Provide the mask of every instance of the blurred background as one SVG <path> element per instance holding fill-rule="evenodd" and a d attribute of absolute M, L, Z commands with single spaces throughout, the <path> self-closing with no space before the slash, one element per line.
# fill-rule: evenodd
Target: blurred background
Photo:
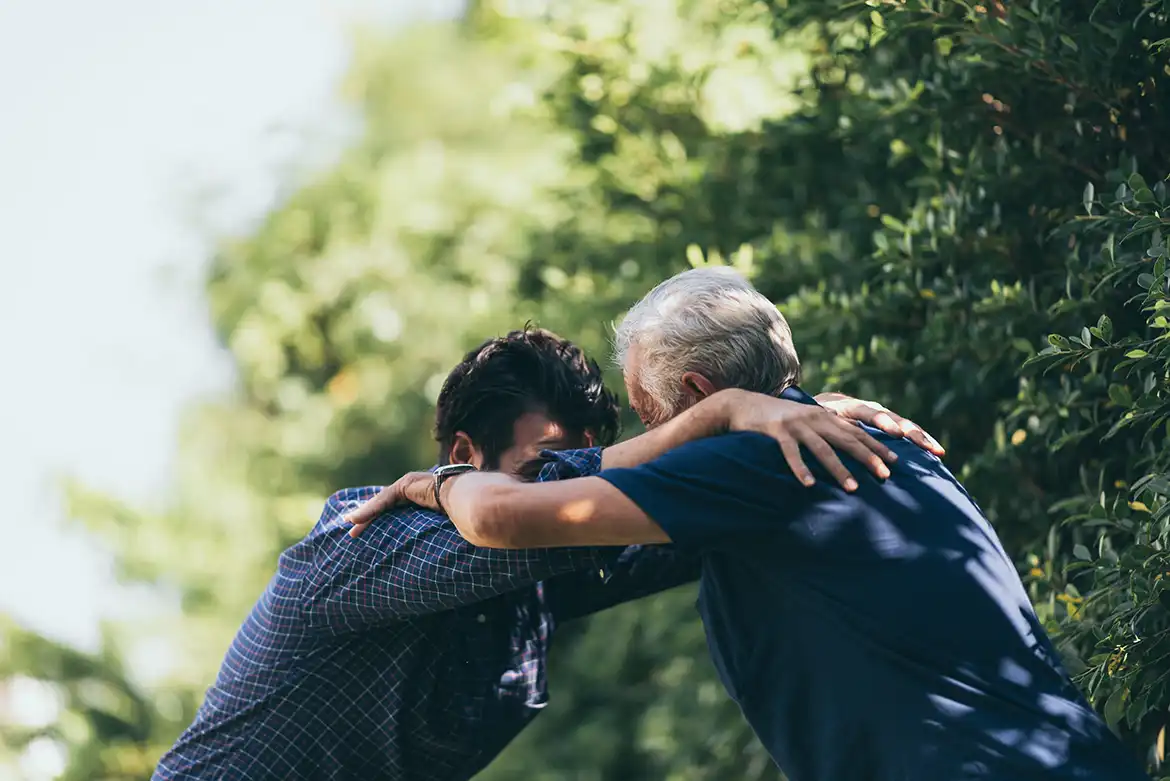
<path fill-rule="evenodd" d="M 187 3 L 10 0 L 0 5 L 0 356 L 0 494 L 6 501 L 0 550 L 0 778 L 141 781 L 192 717 L 237 627 L 272 574 L 278 553 L 310 529 L 326 496 L 344 486 L 384 482 L 433 461 L 432 410 L 444 374 L 477 341 L 535 320 L 606 359 L 611 322 L 659 280 L 695 264 L 734 264 L 792 320 L 810 392 L 835 389 L 878 400 L 923 424 L 948 447 L 948 461 L 994 521 L 1082 687 L 1137 754 L 1160 766 L 1170 699 L 1169 464 L 1166 346 L 1170 202 L 1168 4 L 1158 1 L 1000 3 L 759 0 L 209 0 Z M 554 659 L 553 705 L 482 777 L 547 781 L 780 779 L 712 672 L 687 587 L 570 627 Z"/>

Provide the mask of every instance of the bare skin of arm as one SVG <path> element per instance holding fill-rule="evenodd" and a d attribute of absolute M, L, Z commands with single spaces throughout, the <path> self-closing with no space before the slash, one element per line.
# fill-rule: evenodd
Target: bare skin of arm
<path fill-rule="evenodd" d="M 604 479 L 593 477 L 533 484 L 521 482 L 510 476 L 496 473 L 470 473 L 447 480 L 442 487 L 439 502 L 464 537 L 477 546 L 493 548 L 531 548 L 651 544 L 672 542 L 666 532 L 634 502 Z M 603 451 L 602 468 L 637 466 L 683 443 L 719 432 L 718 410 L 710 418 L 688 423 L 680 417 L 624 445 L 645 441 L 621 451 L 623 444 Z M 914 425 L 908 421 L 897 423 L 886 409 L 847 397 L 838 397 L 847 404 L 864 404 L 876 415 L 885 415 L 907 438 Z M 889 471 L 874 452 L 866 451 L 864 443 L 858 443 L 856 451 L 866 454 L 865 462 L 878 477 L 889 477 Z M 404 499 L 412 502 L 430 482 L 422 481 L 407 489 Z M 847 491 L 857 488 L 855 481 L 837 479 Z M 741 421 L 731 423 L 740 430 L 760 430 Z M 806 485 L 812 485 L 811 472 L 806 479 L 794 468 L 794 475 Z M 942 448 L 922 432 L 934 447 L 928 448 L 941 455 Z M 814 450 L 820 461 L 829 466 L 830 460 Z M 609 462 L 605 457 L 612 450 L 620 450 Z M 728 399 L 734 406 L 742 402 L 733 396 Z M 785 457 L 792 463 L 786 448 Z"/>
<path fill-rule="evenodd" d="M 537 548 L 583 546 L 619 546 L 672 542 L 666 533 L 633 502 L 606 481 L 593 477 L 543 483 L 523 483 L 507 475 L 496 473 L 469 473 L 453 477 L 444 483 L 440 498 L 443 507 L 462 536 L 474 545 L 491 548 Z"/>
<path fill-rule="evenodd" d="M 855 458 L 882 480 L 890 475 L 886 463 L 896 460 L 893 453 L 855 424 L 866 423 L 895 436 L 901 436 L 940 456 L 945 451 L 922 428 L 878 405 L 838 394 L 823 394 L 816 399 L 824 406 L 805 405 L 736 389 L 726 389 L 708 397 L 665 424 L 641 435 L 602 450 L 602 468 L 628 467 L 643 464 L 687 442 L 729 431 L 751 431 L 775 438 L 793 474 L 807 487 L 816 482 L 799 452 L 802 446 L 808 449 L 846 491 L 856 490 L 857 483 L 833 450 L 835 446 Z M 433 498 L 431 473 L 409 473 L 346 518 L 353 526 L 350 535 L 357 537 L 380 513 L 405 501 L 439 510 Z M 493 491 L 519 484 L 512 478 L 500 475 L 477 475 L 473 485 L 491 486 Z M 487 539 L 480 531 L 480 514 L 466 517 L 470 542 L 481 544 L 472 538 Z M 576 543 L 559 542 L 517 547 L 543 547 Z M 638 539 L 631 543 L 665 541 L 657 539 Z M 602 481 L 598 481 L 617 496 L 625 498 Z M 460 520 L 450 515 L 458 527 Z M 473 509 L 477 514 L 488 508 Z"/>

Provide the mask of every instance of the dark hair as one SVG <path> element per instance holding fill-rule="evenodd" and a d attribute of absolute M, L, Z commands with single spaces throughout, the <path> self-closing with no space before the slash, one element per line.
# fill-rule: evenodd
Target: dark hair
<path fill-rule="evenodd" d="M 457 432 L 465 432 L 483 452 L 486 468 L 496 468 L 501 454 L 514 444 L 514 423 L 528 412 L 542 412 L 572 435 L 592 434 L 596 445 L 609 446 L 619 435 L 618 397 L 604 386 L 600 367 L 572 343 L 547 330 L 528 327 L 489 340 L 468 353 L 446 378 L 437 403 L 435 437 L 440 446 L 439 461 L 446 464 Z"/>

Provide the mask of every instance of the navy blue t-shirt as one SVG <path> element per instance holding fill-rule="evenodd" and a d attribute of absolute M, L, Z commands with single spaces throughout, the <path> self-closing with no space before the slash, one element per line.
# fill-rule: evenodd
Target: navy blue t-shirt
<path fill-rule="evenodd" d="M 717 673 L 770 754 L 792 781 L 944 781 L 1137 780 L 1147 778 L 1091 708 L 1066 673 L 1036 617 L 1013 564 L 976 504 L 938 459 L 911 444 L 869 430 L 900 456 L 888 481 L 859 477 L 860 490 L 847 495 L 823 472 L 814 488 L 801 487 L 786 465 L 775 441 L 756 434 L 734 434 L 693 442 L 641 467 L 599 473 L 659 524 L 679 547 L 704 551 L 699 606 Z M 810 397 L 793 388 L 784 397 L 811 403 Z"/>

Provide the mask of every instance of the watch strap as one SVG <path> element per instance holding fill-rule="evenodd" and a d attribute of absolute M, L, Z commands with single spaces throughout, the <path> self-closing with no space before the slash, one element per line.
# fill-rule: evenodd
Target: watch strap
<path fill-rule="evenodd" d="M 433 473 L 433 489 L 435 502 L 440 512 L 445 513 L 440 496 L 441 487 L 446 480 L 457 475 L 464 474 L 469 472 L 478 471 L 474 465 L 463 463 L 461 464 L 450 464 L 437 467 Z"/>

